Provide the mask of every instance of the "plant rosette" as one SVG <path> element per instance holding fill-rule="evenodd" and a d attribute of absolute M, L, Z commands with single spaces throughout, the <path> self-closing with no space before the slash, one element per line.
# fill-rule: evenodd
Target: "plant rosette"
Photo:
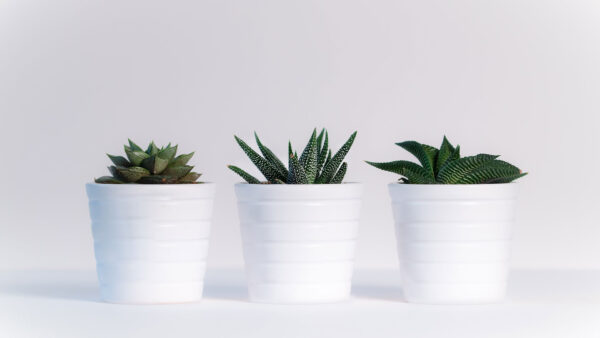
<path fill-rule="evenodd" d="M 361 203 L 362 185 L 357 183 L 342 183 L 348 165 L 343 160 L 356 137 L 355 131 L 335 154 L 330 150 L 328 133 L 323 129 L 318 136 L 315 128 L 300 157 L 288 143 L 288 168 L 254 135 L 262 156 L 236 136 L 236 141 L 267 180 L 261 181 L 240 168 L 233 166 L 228 167 L 248 183 L 235 184 L 235 190 L 237 197 L 249 294 L 251 301 L 267 303 L 321 303 L 341 301 L 349 298 Z"/>
<path fill-rule="evenodd" d="M 509 163 L 497 160 L 498 156 L 483 154 L 460 158 L 459 147 L 454 148 L 445 138 L 440 149 L 410 141 L 397 144 L 417 157 L 422 165 L 406 161 L 379 163 L 367 162 L 375 167 L 402 175 L 401 183 L 393 183 L 389 185 L 397 239 L 404 297 L 408 302 L 438 304 L 469 304 L 498 302 L 505 298 L 509 267 L 510 248 L 518 191 L 518 184 L 510 182 L 526 174 Z"/>
<path fill-rule="evenodd" d="M 202 295 L 215 188 L 215 184 L 209 183 L 196 184 L 195 180 L 199 174 L 194 174 L 195 178 L 182 180 L 177 177 L 189 176 L 191 168 L 185 169 L 186 173 L 168 174 L 176 170 L 163 168 L 162 173 L 152 173 L 152 165 L 161 161 L 152 159 L 147 161 L 149 173 L 144 177 L 151 177 L 142 184 L 138 182 L 142 177 L 137 178 L 135 183 L 129 183 L 134 175 L 121 176 L 120 172 L 133 171 L 142 172 L 135 162 L 141 155 L 131 155 L 127 152 L 129 159 L 109 155 L 119 170 L 112 169 L 113 177 L 104 177 L 86 185 L 91 220 L 95 254 L 101 297 L 104 301 L 116 303 L 140 304 L 178 303 L 200 301 Z M 172 169 L 175 162 L 178 167 L 185 165 L 175 161 L 175 152 L 169 151 L 169 155 L 162 159 L 171 164 Z M 153 153 L 152 144 L 147 153 Z"/>
<path fill-rule="evenodd" d="M 250 301 L 268 303 L 321 303 L 341 301 L 349 298 L 361 204 L 362 185 L 357 183 L 310 185 L 260 185 L 241 183 L 235 185 L 243 244 L 243 249 Z"/>

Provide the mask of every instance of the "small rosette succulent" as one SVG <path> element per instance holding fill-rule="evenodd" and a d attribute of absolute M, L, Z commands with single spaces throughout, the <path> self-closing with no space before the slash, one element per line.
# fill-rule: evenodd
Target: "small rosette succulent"
<path fill-rule="evenodd" d="M 105 176 L 95 179 L 95 183 L 106 184 L 119 184 L 128 183 L 151 184 L 168 184 L 201 183 L 197 181 L 201 174 L 192 171 L 193 166 L 187 165 L 194 153 L 184 154 L 176 156 L 177 150 L 177 145 L 173 146 L 169 143 L 166 147 L 159 148 L 152 141 L 145 151 L 131 140 L 129 140 L 129 145 L 125 145 L 124 148 L 127 158 L 121 156 L 107 155 L 114 164 L 108 167 L 112 176 Z"/>
<path fill-rule="evenodd" d="M 236 135 L 235 139 L 241 148 L 264 176 L 267 182 L 261 181 L 238 167 L 231 165 L 227 167 L 243 178 L 247 183 L 254 184 L 341 184 L 347 169 L 347 163 L 343 161 L 353 143 L 357 133 L 353 133 L 342 147 L 334 155 L 329 147 L 329 139 L 327 131 L 323 128 L 318 136 L 315 128 L 306 146 L 300 156 L 292 150 L 291 142 L 288 143 L 288 167 L 268 148 L 261 141 L 255 132 L 255 139 L 262 156 L 255 151 Z"/>
<path fill-rule="evenodd" d="M 396 144 L 409 152 L 418 159 L 420 165 L 410 161 L 374 162 L 365 161 L 374 167 L 401 175 L 400 182 L 410 184 L 476 184 L 509 183 L 527 174 L 512 164 L 497 159 L 500 155 L 479 154 L 474 156 L 460 157 L 460 145 L 454 147 L 445 136 L 439 149 L 431 146 L 413 141 L 400 142 Z"/>

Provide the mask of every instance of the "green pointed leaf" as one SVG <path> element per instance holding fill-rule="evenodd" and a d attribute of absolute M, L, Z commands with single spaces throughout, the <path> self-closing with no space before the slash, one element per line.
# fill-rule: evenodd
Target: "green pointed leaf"
<path fill-rule="evenodd" d="M 437 156 L 438 151 L 436 148 L 414 141 L 407 141 L 403 142 L 395 143 L 412 154 L 418 159 L 422 166 L 429 174 L 433 178 L 435 177 L 434 173 L 435 163 L 435 159 Z"/>
<path fill-rule="evenodd" d="M 347 163 L 345 162 L 343 162 L 339 169 L 332 179 L 330 183 L 331 184 L 338 184 L 342 183 L 344 177 L 347 169 Z"/>
<path fill-rule="evenodd" d="M 322 146 L 319 151 L 317 165 L 317 178 L 323 174 L 321 172 L 327 159 L 328 159 L 328 155 L 331 156 L 331 152 L 329 149 L 328 133 L 324 128 L 323 131 L 325 131 L 324 142 Z"/>
<path fill-rule="evenodd" d="M 148 175 L 150 176 L 145 176 L 140 179 L 137 183 L 144 184 L 174 184 L 178 182 L 178 181 L 176 177 L 161 175 Z"/>
<path fill-rule="evenodd" d="M 302 165 L 307 177 L 309 184 L 314 183 L 316 177 L 317 171 L 317 162 L 318 158 L 317 149 L 317 139 L 316 130 L 315 128 L 300 158 L 299 163 Z"/>
<path fill-rule="evenodd" d="M 151 156 L 147 154 L 143 151 L 139 151 L 133 150 L 129 147 L 125 147 L 125 152 L 129 160 L 133 166 L 139 166 L 143 160 Z"/>
<path fill-rule="evenodd" d="M 236 173 L 240 176 L 247 182 L 251 184 L 260 184 L 260 181 L 256 178 L 238 167 L 231 165 L 227 167 Z"/>
<path fill-rule="evenodd" d="M 282 179 L 279 173 L 273 166 L 269 161 L 262 157 L 257 153 L 242 140 L 236 136 L 234 136 L 237 142 L 250 159 L 256 166 L 269 182 L 274 182 L 278 178 Z"/>
<path fill-rule="evenodd" d="M 121 156 L 116 156 L 108 154 L 107 155 L 113 163 L 117 166 L 127 167 L 131 166 L 130 162 L 128 160 Z"/>
<path fill-rule="evenodd" d="M 187 154 L 182 154 L 174 158 L 169 164 L 171 166 L 177 166 L 186 165 L 193 156 L 194 154 L 194 152 Z"/>
<path fill-rule="evenodd" d="M 331 159 L 331 160 L 326 163 L 324 167 L 321 175 L 318 179 L 318 183 L 329 183 L 337 171 L 338 168 L 342 162 L 352 145 L 356 136 L 357 132 L 355 131 L 346 142 Z"/>
<path fill-rule="evenodd" d="M 113 166 L 109 166 L 108 168 L 113 177 L 118 180 L 123 181 L 127 181 L 119 172 L 116 165 L 115 167 L 113 164 Z M 128 167 L 123 167 L 119 166 L 119 168 L 123 168 L 125 169 Z"/>
<path fill-rule="evenodd" d="M 451 161 L 447 161 L 445 165 L 440 170 L 437 179 L 438 182 L 444 184 L 457 184 L 464 176 L 488 162 L 495 160 L 499 156 L 495 155 L 483 154 L 477 154 L 479 155 L 464 157 Z"/>
<path fill-rule="evenodd" d="M 157 153 L 157 157 L 167 160 L 169 162 L 175 157 L 177 150 L 178 145 L 176 145 L 172 147 L 168 146 Z"/>
<path fill-rule="evenodd" d="M 320 155 L 322 147 L 323 147 L 323 139 L 325 131 L 325 128 L 323 128 L 317 137 L 317 154 L 319 154 Z"/>
<path fill-rule="evenodd" d="M 279 179 L 276 179 L 275 182 L 275 184 L 285 184 L 287 183 Z"/>
<path fill-rule="evenodd" d="M 161 174 L 161 175 L 172 176 L 178 178 L 184 177 L 186 175 L 193 169 L 193 166 L 184 165 L 182 166 L 168 166 Z"/>
<path fill-rule="evenodd" d="M 200 173 L 193 172 L 189 172 L 189 173 L 182 177 L 178 180 L 178 183 L 194 183 L 198 180 L 201 175 Z"/>
<path fill-rule="evenodd" d="M 271 164 L 278 173 L 278 177 L 281 179 L 285 179 L 288 175 L 288 171 L 285 166 L 282 162 L 270 149 L 263 145 L 255 131 L 255 139 L 258 146 L 265 159 Z"/>
<path fill-rule="evenodd" d="M 128 139 L 129 144 L 129 148 L 130 146 L 131 150 L 136 151 L 142 151 L 143 153 L 143 149 L 136 144 L 130 139 Z"/>
<path fill-rule="evenodd" d="M 415 184 L 432 184 L 436 183 L 434 179 L 430 176 L 429 172 L 422 167 L 415 163 L 408 161 L 396 161 L 380 163 L 378 162 L 371 162 L 367 161 L 365 162 L 379 169 L 395 173 L 404 176 L 408 181 L 408 183 Z"/>
<path fill-rule="evenodd" d="M 150 171 L 151 174 L 156 175 L 160 174 L 165 170 L 169 163 L 169 161 L 165 159 L 158 157 L 158 155 L 153 155 L 141 161 L 141 166 Z"/>
<path fill-rule="evenodd" d="M 149 155 L 151 156 L 156 155 L 159 151 L 160 150 L 153 141 L 152 141 L 145 152 Z"/>
<path fill-rule="evenodd" d="M 109 176 L 104 176 L 94 179 L 95 183 L 104 184 L 120 184 L 124 183 L 124 182 L 113 177 Z"/>
<path fill-rule="evenodd" d="M 518 168 L 506 162 L 497 159 L 485 163 L 477 168 L 469 172 L 456 182 L 458 184 L 483 184 L 494 180 L 510 178 L 521 174 L 521 170 Z"/>
<path fill-rule="evenodd" d="M 150 172 L 146 169 L 141 167 L 135 166 L 134 166 L 127 168 L 121 167 L 117 167 L 117 170 L 121 176 L 125 178 L 127 182 L 135 182 L 141 179 L 142 177 L 150 175 Z"/>
<path fill-rule="evenodd" d="M 509 183 L 515 180 L 528 174 L 529 173 L 522 173 L 514 175 L 503 177 L 495 178 L 488 181 L 485 183 L 492 184 Z"/>
<path fill-rule="evenodd" d="M 309 184 L 308 178 L 304 169 L 297 158 L 297 154 L 291 155 L 290 153 L 290 159 L 289 163 L 290 167 L 289 173 L 290 172 L 293 179 L 291 182 L 288 176 L 288 184 Z"/>
<path fill-rule="evenodd" d="M 455 149 L 445 136 L 444 137 L 437 158 L 435 162 L 435 167 L 434 174 L 436 178 L 439 171 L 441 168 L 452 155 L 454 153 Z"/>

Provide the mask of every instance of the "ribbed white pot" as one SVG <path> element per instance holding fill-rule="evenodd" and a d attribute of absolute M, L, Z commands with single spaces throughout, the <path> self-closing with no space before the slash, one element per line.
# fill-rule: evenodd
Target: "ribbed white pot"
<path fill-rule="evenodd" d="M 249 295 L 250 301 L 270 303 L 319 303 L 340 301 L 349 298 L 361 203 L 362 185 L 355 183 L 320 185 L 266 185 L 241 183 L 234 186 L 237 195 Z"/>
<path fill-rule="evenodd" d="M 509 265 L 511 231 L 515 218 L 515 209 L 518 185 L 514 183 L 502 184 L 462 185 L 418 185 L 393 183 L 389 185 L 395 220 L 404 296 L 408 302 L 441 304 L 484 303 L 501 301 L 505 296 Z"/>
<path fill-rule="evenodd" d="M 147 185 L 139 184 L 103 184 L 87 183 L 86 188 L 88 194 L 97 269 L 102 299 L 108 302 L 140 304 L 193 302 L 201 299 L 203 287 L 215 185 L 210 183 L 196 184 Z"/>

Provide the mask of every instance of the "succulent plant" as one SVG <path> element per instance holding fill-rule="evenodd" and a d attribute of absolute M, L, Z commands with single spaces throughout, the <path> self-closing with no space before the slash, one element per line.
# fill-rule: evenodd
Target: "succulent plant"
<path fill-rule="evenodd" d="M 308 142 L 300 156 L 292 150 L 291 142 L 288 143 L 288 169 L 275 154 L 260 141 L 258 135 L 254 133 L 256 141 L 262 156 L 254 150 L 238 137 L 234 136 L 239 145 L 268 181 L 262 182 L 238 167 L 230 165 L 228 167 L 243 178 L 247 183 L 254 184 L 268 183 L 275 184 L 341 184 L 347 169 L 347 163 L 342 161 L 350 149 L 358 132 L 353 133 L 340 149 L 333 156 L 329 144 L 328 132 L 323 128 L 317 137 L 317 130 L 314 129 Z"/>
<path fill-rule="evenodd" d="M 173 146 L 169 143 L 167 146 L 160 148 L 156 146 L 154 142 L 151 142 L 145 151 L 131 140 L 128 140 L 129 145 L 123 146 L 127 157 L 106 154 L 114 164 L 108 167 L 112 176 L 105 176 L 95 179 L 95 183 L 108 184 L 135 183 L 146 184 L 171 184 L 196 183 L 201 174 L 192 171 L 193 166 L 187 165 L 194 153 L 184 154 L 176 156 L 177 150 L 177 145 Z"/>
<path fill-rule="evenodd" d="M 460 157 L 460 145 L 454 147 L 444 135 L 440 149 L 413 141 L 400 142 L 396 144 L 414 155 L 419 161 L 421 165 L 408 161 L 397 161 L 381 163 L 365 161 L 371 165 L 380 169 L 398 174 L 402 176 L 399 180 L 404 183 L 413 184 L 476 184 L 507 183 L 526 175 L 520 169 L 513 165 L 497 159 L 500 155 L 479 154 L 474 156 Z"/>

